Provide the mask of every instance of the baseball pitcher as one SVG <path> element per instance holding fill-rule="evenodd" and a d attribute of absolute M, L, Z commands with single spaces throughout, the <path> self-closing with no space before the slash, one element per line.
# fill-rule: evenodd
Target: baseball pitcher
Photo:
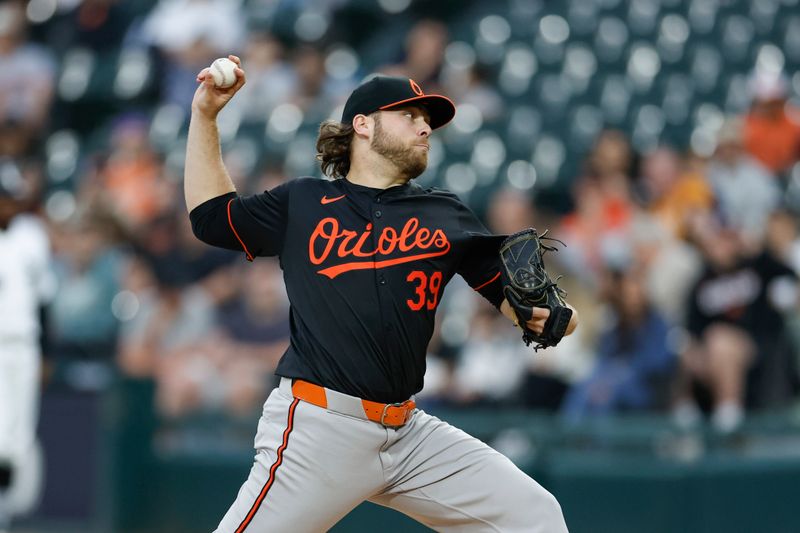
<path fill-rule="evenodd" d="M 222 162 L 215 116 L 246 81 L 238 58 L 230 56 L 237 64 L 237 83 L 226 89 L 216 87 L 206 68 L 199 73 L 188 137 L 184 192 L 195 234 L 208 244 L 244 252 L 246 259 L 278 255 L 290 301 L 291 343 L 275 371 L 282 379 L 265 403 L 255 440 L 256 456 L 250 474 L 218 527 L 217 532 L 324 532 L 365 499 L 397 510 L 438 531 L 564 532 L 567 527 L 556 499 L 502 455 L 476 439 L 415 407 L 413 396 L 423 388 L 426 347 L 432 335 L 435 313 L 445 286 L 456 273 L 524 330 L 525 341 L 548 347 L 573 330 L 578 318 L 541 266 L 541 257 L 550 247 L 533 229 L 510 237 L 491 235 L 457 196 L 443 190 L 422 188 L 412 181 L 427 168 L 430 134 L 453 119 L 456 107 L 447 97 L 427 94 L 409 78 L 376 77 L 359 86 L 348 98 L 341 119 L 321 124 L 317 148 L 322 171 L 334 179 L 297 178 L 253 197 L 238 196 Z"/>

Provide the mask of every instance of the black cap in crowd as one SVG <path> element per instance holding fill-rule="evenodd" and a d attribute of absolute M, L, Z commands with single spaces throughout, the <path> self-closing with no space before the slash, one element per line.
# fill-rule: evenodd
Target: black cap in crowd
<path fill-rule="evenodd" d="M 346 102 L 341 121 L 347 124 L 351 124 L 354 117 L 359 114 L 367 115 L 380 110 L 386 110 L 406 105 L 418 104 L 426 109 L 430 116 L 430 125 L 433 130 L 448 123 L 455 116 L 455 105 L 449 98 L 439 95 L 425 94 L 420 86 L 412 79 L 400 77 L 377 76 L 364 83 L 355 89 Z"/>

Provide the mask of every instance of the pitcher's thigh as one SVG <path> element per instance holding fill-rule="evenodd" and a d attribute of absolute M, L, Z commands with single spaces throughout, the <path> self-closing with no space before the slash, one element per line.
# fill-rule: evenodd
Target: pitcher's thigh
<path fill-rule="evenodd" d="M 344 420 L 319 408 L 303 402 L 278 399 L 271 396 L 259 425 L 257 440 L 258 452 L 249 475 L 217 529 L 217 533 L 309 533 L 326 531 L 373 492 L 381 480 L 377 456 L 372 464 L 359 453 L 354 453 L 359 443 L 358 421 Z M 281 416 L 276 411 L 285 409 L 285 414 Z M 357 426 L 348 428 L 348 424 Z"/>
<path fill-rule="evenodd" d="M 273 459 L 260 451 L 247 479 L 240 489 L 238 495 L 218 526 L 216 533 L 284 533 L 313 533 L 327 531 L 359 503 L 364 498 L 352 498 L 346 494 L 329 491 L 319 491 L 314 479 L 295 476 L 281 465 L 271 477 Z"/>
<path fill-rule="evenodd" d="M 424 440 L 429 443 L 439 440 L 436 444 L 422 444 L 422 448 L 417 447 L 414 453 L 420 467 L 405 474 L 393 488 L 369 501 L 398 510 L 437 531 L 446 532 L 518 532 L 561 533 L 567 531 L 561 508 L 554 496 L 518 468 L 507 458 L 480 441 L 450 427 L 442 439 L 434 437 Z"/>

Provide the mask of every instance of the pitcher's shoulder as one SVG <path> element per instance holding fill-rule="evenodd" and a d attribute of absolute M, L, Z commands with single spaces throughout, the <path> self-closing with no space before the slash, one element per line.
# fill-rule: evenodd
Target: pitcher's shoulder
<path fill-rule="evenodd" d="M 312 176 L 303 176 L 295 178 L 286 183 L 291 183 L 293 188 L 307 190 L 332 191 L 340 190 L 342 187 L 340 180 L 333 180 L 325 178 L 321 178 Z"/>
<path fill-rule="evenodd" d="M 417 186 L 419 187 L 419 195 L 423 196 L 438 203 L 449 205 L 456 208 L 466 208 L 466 205 L 458 195 L 446 189 L 438 187 L 429 187 L 425 188 Z"/>

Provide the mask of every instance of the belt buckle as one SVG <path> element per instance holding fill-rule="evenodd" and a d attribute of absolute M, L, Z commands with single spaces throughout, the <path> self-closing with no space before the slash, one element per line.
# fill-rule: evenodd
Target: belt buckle
<path fill-rule="evenodd" d="M 403 426 L 407 422 L 409 414 L 409 410 L 405 410 L 404 413 L 403 421 L 399 424 L 394 425 L 385 423 L 385 419 L 389 407 L 403 407 L 408 401 L 407 399 L 406 401 L 397 403 L 389 403 L 385 404 L 382 413 L 380 420 L 380 424 L 386 427 L 395 428 Z"/>

